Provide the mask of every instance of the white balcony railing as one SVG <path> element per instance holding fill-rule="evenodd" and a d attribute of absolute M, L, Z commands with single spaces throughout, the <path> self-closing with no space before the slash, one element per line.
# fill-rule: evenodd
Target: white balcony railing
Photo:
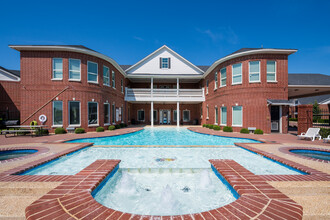
<path fill-rule="evenodd" d="M 204 89 L 158 89 L 130 88 L 126 88 L 125 91 L 125 101 L 177 101 L 196 102 L 200 102 L 205 101 Z"/>

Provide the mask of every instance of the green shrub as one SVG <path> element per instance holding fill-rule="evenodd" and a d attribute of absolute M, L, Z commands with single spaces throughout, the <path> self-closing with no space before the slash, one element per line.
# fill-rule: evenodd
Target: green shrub
<path fill-rule="evenodd" d="M 48 135 L 49 133 L 48 129 L 41 129 L 39 130 L 35 130 L 35 134 L 38 135 Z"/>
<path fill-rule="evenodd" d="M 289 121 L 298 121 L 298 118 L 289 118 Z"/>
<path fill-rule="evenodd" d="M 217 125 L 213 125 L 213 130 L 217 130 L 217 131 L 221 130 L 221 127 Z"/>
<path fill-rule="evenodd" d="M 327 138 L 328 136 L 329 134 L 330 136 L 330 129 L 326 128 L 321 128 L 319 133 L 322 137 L 323 138 Z"/>
<path fill-rule="evenodd" d="M 208 124 L 203 124 L 202 127 L 206 127 L 207 125 Z"/>
<path fill-rule="evenodd" d="M 104 132 L 104 128 L 102 127 L 97 127 L 96 130 L 96 132 Z"/>
<path fill-rule="evenodd" d="M 210 124 L 208 128 L 210 129 L 214 129 L 213 128 L 214 125 Z"/>
<path fill-rule="evenodd" d="M 127 127 L 128 126 L 125 122 L 124 125 L 124 127 Z"/>
<path fill-rule="evenodd" d="M 223 129 L 224 132 L 233 132 L 233 128 L 229 126 L 225 126 Z"/>
<path fill-rule="evenodd" d="M 120 129 L 122 127 L 118 124 L 116 125 L 115 126 L 116 129 Z"/>
<path fill-rule="evenodd" d="M 124 128 L 125 126 L 125 124 L 123 123 L 118 124 L 120 125 L 120 128 Z"/>
<path fill-rule="evenodd" d="M 259 129 L 256 129 L 254 132 L 254 134 L 261 134 L 262 135 L 263 134 L 263 130 Z"/>
<path fill-rule="evenodd" d="M 85 132 L 84 128 L 76 128 L 75 130 L 75 134 L 78 134 L 85 133 Z"/>
<path fill-rule="evenodd" d="M 55 129 L 55 134 L 63 134 L 67 133 L 65 129 L 63 128 L 59 127 Z"/>
<path fill-rule="evenodd" d="M 108 130 L 115 130 L 115 126 L 114 125 L 110 125 L 108 128 Z"/>
<path fill-rule="evenodd" d="M 242 128 L 240 131 L 240 133 L 249 134 L 249 130 L 246 128 Z"/>

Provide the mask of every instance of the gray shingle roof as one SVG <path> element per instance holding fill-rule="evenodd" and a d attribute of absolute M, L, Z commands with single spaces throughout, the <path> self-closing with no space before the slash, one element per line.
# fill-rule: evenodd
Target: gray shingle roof
<path fill-rule="evenodd" d="M 294 73 L 296 74 L 289 74 L 288 77 L 288 84 L 291 85 L 329 85 L 330 87 L 330 77 L 329 75 L 319 74 L 298 74 Z"/>
<path fill-rule="evenodd" d="M 330 99 L 330 95 L 319 95 L 321 96 L 316 96 L 301 98 L 297 99 L 300 105 L 301 104 L 314 104 L 315 102 L 320 103 L 328 99 Z"/>
<path fill-rule="evenodd" d="M 133 65 L 120 65 L 121 68 L 125 71 L 130 67 Z"/>
<path fill-rule="evenodd" d="M 18 77 L 20 77 L 20 71 L 18 70 L 9 70 L 1 66 L 0 65 L 0 70 L 3 70 L 9 72 Z"/>

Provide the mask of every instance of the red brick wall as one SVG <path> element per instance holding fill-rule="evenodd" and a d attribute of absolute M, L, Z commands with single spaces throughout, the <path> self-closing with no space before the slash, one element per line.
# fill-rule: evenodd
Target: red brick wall
<path fill-rule="evenodd" d="M 206 100 L 203 104 L 203 118 L 202 123 L 213 124 L 215 123 L 215 118 L 214 107 L 218 105 L 218 109 L 223 105 L 227 107 L 227 125 L 231 127 L 232 121 L 232 106 L 238 105 L 243 107 L 243 126 L 234 128 L 234 131 L 238 131 L 243 127 L 255 127 L 261 129 L 266 133 L 271 133 L 270 109 L 267 105 L 267 99 L 288 99 L 288 70 L 287 55 L 278 55 L 263 54 L 259 55 L 253 55 L 236 58 L 225 62 L 217 66 L 202 82 L 206 92 L 206 80 L 209 80 L 209 91 Z M 260 73 L 261 83 L 249 83 L 249 62 L 255 60 L 260 60 Z M 276 73 L 277 83 L 267 83 L 266 78 L 266 64 L 267 60 L 276 60 Z M 232 65 L 238 63 L 242 63 L 242 84 L 238 85 L 231 85 L 232 81 Z M 226 67 L 227 73 L 227 79 L 226 86 L 219 88 L 220 82 L 220 74 L 218 74 L 218 88 L 214 91 L 214 73 L 224 67 Z M 287 133 L 287 117 L 282 117 L 283 133 Z M 209 120 L 206 119 L 206 106 L 209 105 Z M 281 113 L 286 116 L 287 111 Z M 220 113 L 219 115 L 219 122 L 220 120 Z"/>
<path fill-rule="evenodd" d="M 298 108 L 298 135 L 299 135 L 303 132 L 305 132 L 309 129 L 307 128 L 313 127 L 313 105 L 299 105 Z"/>
<path fill-rule="evenodd" d="M 87 114 L 87 103 L 93 99 L 99 103 L 99 125 L 103 126 L 104 118 L 103 103 L 107 101 L 112 104 L 114 101 L 117 107 L 125 107 L 124 99 L 124 95 L 121 91 L 120 83 L 122 78 L 126 84 L 127 82 L 122 74 L 109 63 L 99 58 L 83 54 L 71 52 L 53 52 L 21 51 L 21 82 L 22 86 L 21 107 L 21 121 L 22 121 L 66 87 L 70 87 L 65 92 L 58 96 L 58 100 L 63 102 L 63 126 L 65 129 L 68 125 L 68 101 L 76 100 L 81 102 L 81 127 L 94 131 L 96 127 L 88 128 Z M 77 82 L 69 81 L 69 71 L 68 66 L 69 58 L 81 59 L 81 81 Z M 52 58 L 63 58 L 63 80 L 57 81 L 52 80 Z M 98 62 L 98 84 L 87 83 L 87 61 Z M 103 85 L 103 65 L 110 67 L 110 82 L 111 80 L 111 70 L 115 70 L 116 84 L 116 89 Z M 49 118 L 45 125 L 52 126 L 52 104 L 50 103 L 25 123 L 27 124 L 34 119 L 38 119 L 39 115 L 44 114 Z"/>
<path fill-rule="evenodd" d="M 20 90 L 20 82 L 8 81 L 0 81 L 0 118 L 4 118 L 8 119 L 7 117 L 9 116 L 9 119 L 16 119 L 20 119 Z"/>

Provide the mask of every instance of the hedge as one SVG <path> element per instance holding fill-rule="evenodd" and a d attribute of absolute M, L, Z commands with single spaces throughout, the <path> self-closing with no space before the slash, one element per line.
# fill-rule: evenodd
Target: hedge
<path fill-rule="evenodd" d="M 225 126 L 223 129 L 224 132 L 233 132 L 233 128 L 229 126 Z"/>
<path fill-rule="evenodd" d="M 289 121 L 298 121 L 298 118 L 289 118 Z"/>
<path fill-rule="evenodd" d="M 213 130 L 221 130 L 221 127 L 217 125 L 213 125 Z"/>
<path fill-rule="evenodd" d="M 85 132 L 84 128 L 76 128 L 75 130 L 75 134 L 78 134 L 85 133 Z"/>
<path fill-rule="evenodd" d="M 330 129 L 326 128 L 321 128 L 319 133 L 322 137 L 323 138 L 327 138 L 328 136 L 329 134 L 330 136 Z"/>
<path fill-rule="evenodd" d="M 55 134 L 63 134 L 67 133 L 65 129 L 63 128 L 59 127 L 55 129 Z"/>
<path fill-rule="evenodd" d="M 263 130 L 259 129 L 256 129 L 254 132 L 254 134 L 263 134 Z"/>
<path fill-rule="evenodd" d="M 114 125 L 110 125 L 108 128 L 108 130 L 115 130 L 116 129 Z"/>
<path fill-rule="evenodd" d="M 207 125 L 208 124 L 203 124 L 202 127 L 206 127 Z"/>
<path fill-rule="evenodd" d="M 122 127 L 118 124 L 116 125 L 115 126 L 116 129 L 120 129 Z"/>
<path fill-rule="evenodd" d="M 48 129 L 42 129 L 42 128 L 39 130 L 35 130 L 35 134 L 38 135 L 48 135 L 49 133 Z"/>
<path fill-rule="evenodd" d="M 240 131 L 240 133 L 249 134 L 249 130 L 246 128 L 242 128 Z"/>
<path fill-rule="evenodd" d="M 104 128 L 102 127 L 97 127 L 96 130 L 96 132 L 104 132 Z"/>
<path fill-rule="evenodd" d="M 214 125 L 210 124 L 208 128 L 210 129 L 214 129 L 213 128 Z"/>

